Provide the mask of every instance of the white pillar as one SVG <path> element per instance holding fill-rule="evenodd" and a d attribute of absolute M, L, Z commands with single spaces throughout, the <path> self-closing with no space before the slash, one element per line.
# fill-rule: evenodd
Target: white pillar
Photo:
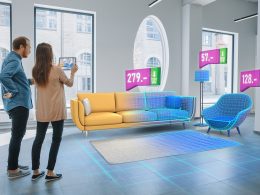
<path fill-rule="evenodd" d="M 187 96 L 196 96 L 197 98 L 196 109 L 197 107 L 195 116 L 199 116 L 199 93 L 200 95 L 199 87 L 199 83 L 194 81 L 195 70 L 198 70 L 199 52 L 201 50 L 202 40 L 202 5 L 185 4 L 182 9 L 182 95 Z"/>

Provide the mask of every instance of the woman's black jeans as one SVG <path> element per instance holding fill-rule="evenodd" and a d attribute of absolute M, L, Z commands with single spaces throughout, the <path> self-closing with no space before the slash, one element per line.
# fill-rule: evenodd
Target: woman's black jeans
<path fill-rule="evenodd" d="M 18 168 L 18 160 L 20 151 L 21 143 L 26 131 L 26 128 L 29 115 L 29 109 L 26 108 L 21 106 L 18 106 L 8 111 L 9 117 L 11 118 L 12 124 L 11 133 L 11 137 L 9 145 L 8 165 L 8 170 L 14 170 Z"/>
<path fill-rule="evenodd" d="M 54 170 L 61 140 L 62 140 L 62 136 L 64 123 L 64 119 L 59 121 L 53 121 L 51 122 L 53 129 L 52 143 L 51 146 L 49 153 L 49 158 L 48 163 L 47 170 Z M 32 148 L 32 170 L 34 170 L 39 169 L 40 163 L 40 155 L 42 146 L 46 133 L 49 123 L 50 122 L 38 122 L 37 120 L 37 130 L 35 139 Z"/>

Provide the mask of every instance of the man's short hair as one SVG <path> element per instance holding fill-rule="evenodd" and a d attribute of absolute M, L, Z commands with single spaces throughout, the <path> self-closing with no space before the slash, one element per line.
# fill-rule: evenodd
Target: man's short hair
<path fill-rule="evenodd" d="M 16 50 L 20 49 L 20 45 L 23 45 L 21 46 L 25 47 L 27 46 L 27 42 L 30 40 L 28 38 L 24 36 L 22 36 L 15 38 L 13 41 L 13 49 Z"/>

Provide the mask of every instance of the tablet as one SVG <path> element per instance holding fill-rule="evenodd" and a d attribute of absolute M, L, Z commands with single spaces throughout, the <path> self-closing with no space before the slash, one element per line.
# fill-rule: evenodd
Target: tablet
<path fill-rule="evenodd" d="M 75 63 L 76 65 L 76 57 L 60 57 L 59 60 L 59 64 L 63 69 L 64 70 L 71 70 L 71 68 L 72 68 Z"/>

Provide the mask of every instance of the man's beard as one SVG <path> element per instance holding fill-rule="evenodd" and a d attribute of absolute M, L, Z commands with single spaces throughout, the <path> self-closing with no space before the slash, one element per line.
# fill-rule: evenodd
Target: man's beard
<path fill-rule="evenodd" d="M 23 59 L 24 58 L 27 58 L 28 57 L 28 53 L 27 55 L 26 50 L 24 50 L 22 54 Z"/>

